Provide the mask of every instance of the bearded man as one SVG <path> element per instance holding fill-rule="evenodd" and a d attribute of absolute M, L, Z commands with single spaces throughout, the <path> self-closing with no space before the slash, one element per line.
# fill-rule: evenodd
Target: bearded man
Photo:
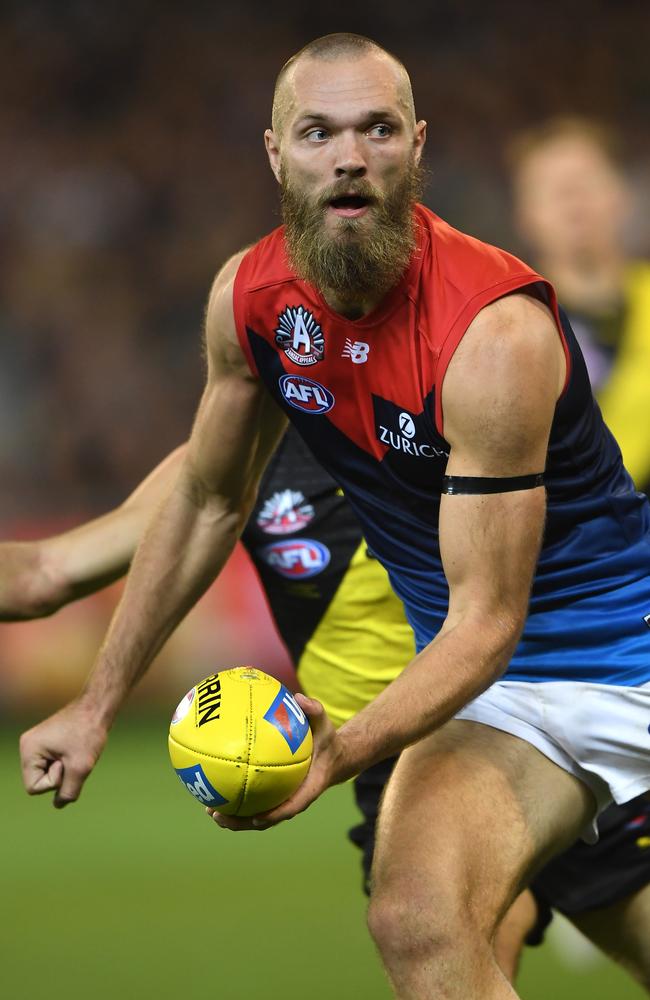
<path fill-rule="evenodd" d="M 516 995 L 495 961 L 492 944 L 498 922 L 520 889 L 546 859 L 592 829 L 596 816 L 612 799 L 623 801 L 650 788 L 650 657 L 648 552 L 650 507 L 635 491 L 595 404 L 577 343 L 547 281 L 516 258 L 458 232 L 412 200 L 427 126 L 415 117 L 408 74 L 400 62 L 367 38 L 338 34 L 310 43 L 280 72 L 266 145 L 272 169 L 282 187 L 287 224 L 226 264 L 213 285 L 206 320 L 208 379 L 179 479 L 154 519 L 134 559 L 124 596 L 80 698 L 22 737 L 23 773 L 28 792 L 54 791 L 58 806 L 76 799 L 123 701 L 167 637 L 223 565 L 248 517 L 262 471 L 289 417 L 320 461 L 340 485 L 360 518 L 369 548 L 385 565 L 415 633 L 419 653 L 379 696 L 336 732 L 318 703 L 303 698 L 315 736 L 315 754 L 307 780 L 286 804 L 249 822 L 213 815 L 229 829 L 264 828 L 303 810 L 327 788 L 403 750 L 389 782 L 380 817 L 369 922 L 398 997 L 502 1000 Z"/>

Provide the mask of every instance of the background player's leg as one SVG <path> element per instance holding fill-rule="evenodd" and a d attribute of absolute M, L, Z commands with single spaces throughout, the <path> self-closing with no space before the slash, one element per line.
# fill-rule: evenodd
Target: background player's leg
<path fill-rule="evenodd" d="M 646 991 L 650 994 L 650 884 L 632 895 L 610 906 L 568 917 L 578 929 L 603 951 L 623 966 L 645 987 Z"/>
<path fill-rule="evenodd" d="M 574 841 L 595 810 L 593 795 L 582 783 L 558 767 L 526 742 L 482 724 L 456 720 L 403 753 L 390 780 L 380 816 L 369 917 L 370 928 L 400 1000 L 420 1000 L 436 996 L 456 1000 L 505 1000 L 516 996 L 494 959 L 493 944 L 496 926 L 536 866 Z"/>
<path fill-rule="evenodd" d="M 514 983 L 518 972 L 521 955 L 528 935 L 535 926 L 538 918 L 538 908 L 535 898 L 527 888 L 514 901 L 501 921 L 497 930 L 494 942 L 494 955 L 499 967 L 510 982 Z"/>

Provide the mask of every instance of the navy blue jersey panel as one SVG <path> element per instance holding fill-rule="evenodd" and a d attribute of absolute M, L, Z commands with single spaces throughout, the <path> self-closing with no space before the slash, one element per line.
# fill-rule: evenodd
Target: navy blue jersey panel
<path fill-rule="evenodd" d="M 542 549 L 532 588 L 529 618 L 505 678 L 532 681 L 572 679 L 626 685 L 650 682 L 650 631 L 645 620 L 650 614 L 650 506 L 644 495 L 637 493 L 622 463 L 620 452 L 593 398 L 581 352 L 564 312 L 561 321 L 572 364 L 568 384 L 556 407 L 550 435 L 545 476 L 548 508 Z M 249 342 L 258 369 L 269 390 L 321 464 L 343 489 L 360 522 L 370 550 L 385 566 L 415 631 L 418 649 L 429 643 L 443 624 L 449 597 L 439 551 L 438 530 L 440 494 L 450 446 L 435 430 L 433 386 L 423 389 L 420 406 L 400 404 L 402 373 L 396 369 L 388 392 L 359 397 L 359 408 L 337 404 L 327 388 L 304 377 L 306 400 L 313 385 L 319 390 L 313 408 L 291 406 L 278 387 L 286 372 L 274 347 L 249 328 Z M 354 442 L 362 419 L 368 448 Z M 344 420 L 356 420 L 348 437 Z M 445 504 L 457 503 L 457 498 L 445 497 Z"/>

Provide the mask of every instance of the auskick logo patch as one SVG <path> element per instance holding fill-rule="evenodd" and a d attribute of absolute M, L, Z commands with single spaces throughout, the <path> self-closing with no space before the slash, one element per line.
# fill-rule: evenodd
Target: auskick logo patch
<path fill-rule="evenodd" d="M 296 701 L 286 688 L 282 687 L 271 705 L 265 714 L 263 718 L 276 728 L 284 737 L 293 755 L 302 744 L 308 731 L 309 726 L 305 715 Z"/>
<path fill-rule="evenodd" d="M 305 579 L 316 575 L 323 571 L 330 562 L 331 554 L 328 548 L 323 544 L 313 539 L 301 538 L 275 542 L 258 551 L 259 557 L 270 567 L 282 576 L 288 579 Z"/>
<path fill-rule="evenodd" d="M 315 513 L 313 505 L 307 502 L 303 492 L 286 489 L 275 493 L 266 501 L 257 517 L 257 525 L 266 533 L 276 535 L 290 534 L 301 530 L 309 524 L 313 518 Z"/>
<path fill-rule="evenodd" d="M 214 806 L 225 804 L 228 800 L 221 795 L 210 783 L 201 765 L 198 763 L 185 768 L 176 769 L 176 773 L 181 781 L 192 795 L 199 801 L 207 805 Z"/>
<path fill-rule="evenodd" d="M 324 358 L 324 336 L 320 326 L 316 321 L 312 313 L 306 310 L 304 306 L 300 305 L 296 307 L 287 306 L 283 312 L 278 315 L 278 325 L 275 331 L 275 344 L 282 349 L 290 360 L 298 365 L 304 366 L 313 365 Z"/>
<path fill-rule="evenodd" d="M 317 414 L 325 413 L 333 408 L 335 401 L 335 397 L 326 387 L 304 376 L 298 375 L 285 374 L 279 378 L 279 386 L 282 396 L 290 406 L 308 413 Z"/>

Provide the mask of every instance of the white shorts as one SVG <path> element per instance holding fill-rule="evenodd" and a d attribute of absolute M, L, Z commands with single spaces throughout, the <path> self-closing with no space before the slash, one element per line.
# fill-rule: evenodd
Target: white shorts
<path fill-rule="evenodd" d="M 581 834 L 586 841 L 594 842 L 598 839 L 596 817 L 613 801 L 623 803 L 650 789 L 650 683 L 640 687 L 623 687 L 585 682 L 563 681 L 533 683 L 518 681 L 498 681 L 458 713 L 456 719 L 478 722 L 514 735 L 528 742 L 555 763 L 584 782 L 594 794 L 597 804 L 597 812 L 592 824 Z"/>

